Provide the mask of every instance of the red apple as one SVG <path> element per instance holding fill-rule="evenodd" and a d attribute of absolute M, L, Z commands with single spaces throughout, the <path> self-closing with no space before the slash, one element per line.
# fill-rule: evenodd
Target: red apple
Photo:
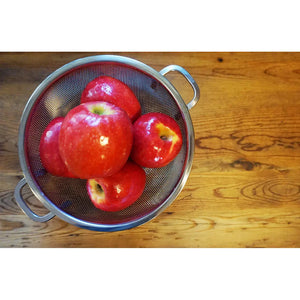
<path fill-rule="evenodd" d="M 87 182 L 87 190 L 90 198 L 95 207 L 105 211 L 118 211 L 124 209 L 132 204 L 140 197 L 144 190 L 146 181 L 146 177 L 145 172 L 141 167 L 134 163 L 129 160 L 122 169 L 117 173 L 111 176 L 103 178 L 93 179 L 89 179 Z"/>
<path fill-rule="evenodd" d="M 107 76 L 101 76 L 96 78 L 87 84 L 81 96 L 81 103 L 84 103 L 92 101 L 104 101 L 112 103 L 120 107 L 126 111 L 128 115 L 132 122 L 136 120 L 141 114 L 141 108 L 140 104 L 138 100 L 130 88 L 124 83 L 114 78 Z"/>
<path fill-rule="evenodd" d="M 131 156 L 132 160 L 141 166 L 151 168 L 156 168 L 165 166 L 171 162 L 179 153 L 182 145 L 182 136 L 181 131 L 176 121 L 167 115 L 156 112 L 145 114 L 136 120 L 133 126 L 134 138 Z"/>
<path fill-rule="evenodd" d="M 117 172 L 124 166 L 128 159 L 132 146 L 133 135 L 131 122 L 125 111 L 111 103 L 105 102 L 98 101 L 81 104 L 70 110 L 63 121 L 59 137 L 59 148 L 62 159 L 70 171 L 78 177 L 82 179 L 98 178 L 112 175 Z"/>
<path fill-rule="evenodd" d="M 59 117 L 52 120 L 48 125 L 44 131 L 41 138 L 39 147 L 40 157 L 42 163 L 45 169 L 51 174 L 55 176 L 66 177 L 75 177 L 67 168 L 60 156 L 59 151 L 59 134 L 61 127 L 62 123 L 64 119 L 63 117 Z"/>

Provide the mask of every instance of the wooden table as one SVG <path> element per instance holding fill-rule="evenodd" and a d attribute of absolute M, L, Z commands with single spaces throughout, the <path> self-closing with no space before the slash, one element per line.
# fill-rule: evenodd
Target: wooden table
<path fill-rule="evenodd" d="M 196 145 L 192 171 L 182 192 L 169 208 L 153 220 L 137 228 L 121 232 L 105 233 L 83 230 L 55 218 L 46 223 L 35 223 L 23 214 L 15 202 L 13 194 L 16 184 L 22 177 L 17 151 L 17 138 L 19 122 L 26 102 L 39 83 L 57 68 L 77 58 L 95 54 L 94 53 L 0 53 L 0 247 L 300 247 L 300 59 L 300 53 L 114 53 L 137 59 L 158 70 L 169 64 L 178 64 L 188 70 L 197 82 L 201 90 L 200 102 L 190 111 L 195 131 Z M 190 99 L 193 93 L 186 80 L 177 73 L 166 75 L 186 100 Z M 24 196 L 37 213 L 47 212 L 26 186 L 23 190 Z"/>

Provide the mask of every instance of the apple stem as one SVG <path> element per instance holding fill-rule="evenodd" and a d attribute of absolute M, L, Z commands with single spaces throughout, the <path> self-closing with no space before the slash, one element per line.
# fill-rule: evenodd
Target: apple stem
<path fill-rule="evenodd" d="M 161 139 L 165 141 L 166 140 L 168 140 L 168 137 L 165 135 L 160 136 Z"/>
<path fill-rule="evenodd" d="M 98 184 L 96 186 L 99 191 L 99 192 L 103 192 L 103 189 L 100 184 L 96 183 Z"/>

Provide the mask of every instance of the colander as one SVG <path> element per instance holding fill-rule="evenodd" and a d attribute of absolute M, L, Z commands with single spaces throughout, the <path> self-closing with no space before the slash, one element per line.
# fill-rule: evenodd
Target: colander
<path fill-rule="evenodd" d="M 20 123 L 18 141 L 19 160 L 24 176 L 16 186 L 14 195 L 18 204 L 25 214 L 33 220 L 39 222 L 45 222 L 56 216 L 69 223 L 85 229 L 100 231 L 114 231 L 123 230 L 138 226 L 150 220 L 156 216 L 172 203 L 184 186 L 191 170 L 194 151 L 194 132 L 189 110 L 199 101 L 200 93 L 198 86 L 195 81 L 185 69 L 177 65 L 170 65 L 158 72 L 146 64 L 130 58 L 114 55 L 98 55 L 77 59 L 63 66 L 52 73 L 38 86 L 29 99 L 24 109 Z M 41 135 L 48 124 L 53 118 L 66 115 L 69 110 L 80 104 L 80 96 L 87 83 L 100 75 L 107 75 L 121 80 L 131 88 L 140 102 L 142 109 L 142 114 L 156 111 L 164 113 L 175 119 L 180 126 L 183 136 L 183 145 L 179 154 L 170 164 L 164 167 L 155 169 L 146 168 L 146 187 L 141 197 L 132 205 L 125 209 L 118 212 L 106 212 L 95 208 L 89 199 L 85 186 L 86 180 L 56 177 L 51 175 L 43 168 L 39 155 L 39 146 Z M 171 71 L 176 71 L 182 74 L 192 86 L 194 93 L 193 99 L 186 105 L 178 92 L 164 75 Z M 27 183 L 32 192 L 49 211 L 46 215 L 41 216 L 34 213 L 24 200 L 22 196 L 22 189 Z"/>

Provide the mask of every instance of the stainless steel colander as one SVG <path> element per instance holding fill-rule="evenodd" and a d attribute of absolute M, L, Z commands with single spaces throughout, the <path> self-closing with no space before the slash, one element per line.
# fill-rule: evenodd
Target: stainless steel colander
<path fill-rule="evenodd" d="M 184 186 L 191 169 L 194 150 L 194 131 L 189 111 L 199 100 L 200 92 L 197 84 L 188 72 L 180 66 L 174 65 L 167 66 L 159 72 L 136 60 L 125 57 L 112 55 L 99 55 L 78 59 L 63 66 L 51 74 L 38 86 L 29 99 L 25 108 L 20 122 L 18 144 L 20 164 L 25 177 L 17 184 L 15 191 L 15 199 L 22 210 L 34 221 L 45 222 L 56 216 L 71 224 L 87 229 L 101 231 L 114 231 L 128 229 L 142 224 L 152 219 L 172 203 Z M 145 190 L 140 198 L 133 205 L 119 212 L 105 212 L 95 208 L 89 199 L 85 186 L 86 180 L 55 177 L 46 172 L 41 163 L 39 155 L 39 144 L 42 133 L 48 124 L 53 118 L 66 115 L 69 110 L 79 104 L 81 94 L 87 83 L 99 75 L 107 75 L 121 80 L 131 88 L 139 100 L 141 105 L 143 114 L 156 111 L 164 113 L 175 119 L 180 126 L 183 136 L 183 145 L 181 151 L 174 161 L 165 167 L 157 169 L 145 169 L 147 177 Z M 187 106 L 174 86 L 163 76 L 170 71 L 180 72 L 188 81 L 194 90 L 194 96 Z M 26 182 L 34 194 L 50 212 L 43 216 L 37 215 L 31 210 L 23 199 L 21 191 Z"/>

